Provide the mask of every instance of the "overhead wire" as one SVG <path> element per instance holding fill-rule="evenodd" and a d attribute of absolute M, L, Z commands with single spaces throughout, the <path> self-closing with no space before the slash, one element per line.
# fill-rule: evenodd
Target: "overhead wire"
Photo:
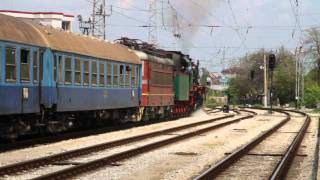
<path fill-rule="evenodd" d="M 242 49 L 249 50 L 261 49 L 258 47 L 254 48 L 250 47 L 247 47 L 246 43 L 247 37 L 250 29 L 260 29 L 264 31 L 273 30 L 291 30 L 299 28 L 300 32 L 303 32 L 302 28 L 308 27 L 306 26 L 302 27 L 299 18 L 299 14 L 298 10 L 295 10 L 294 6 L 291 6 L 296 22 L 296 26 L 282 26 L 266 25 L 262 26 L 258 25 L 254 25 L 250 26 L 248 23 L 244 26 L 240 26 L 237 19 L 233 8 L 229 0 L 228 1 L 228 5 L 231 12 L 232 17 L 234 21 L 235 25 L 228 25 L 224 24 L 218 25 L 202 24 L 198 24 L 188 23 L 188 19 L 177 10 L 177 14 L 179 19 L 176 21 L 185 21 L 184 25 L 179 24 L 178 28 L 189 28 L 194 27 L 205 28 L 209 28 L 211 40 L 213 45 L 208 47 L 194 46 L 189 48 L 196 49 L 202 51 L 207 54 L 211 56 L 214 54 L 211 52 L 203 51 L 206 49 L 215 49 L 217 50 L 213 59 L 221 55 L 221 49 L 226 48 L 232 54 Z M 213 31 L 217 28 L 229 28 L 235 30 L 241 42 L 241 47 L 216 46 L 213 36 Z M 130 4 L 130 8 L 125 8 L 117 6 L 112 6 L 115 7 L 114 13 L 129 19 L 136 22 L 141 23 L 141 25 L 119 24 L 107 24 L 108 26 L 121 27 L 127 27 L 146 28 L 151 27 L 147 25 L 148 23 L 140 19 L 133 17 L 135 16 L 130 16 L 120 11 L 120 10 L 133 11 L 147 13 L 150 11 L 145 9 L 135 7 Z M 170 8 L 162 6 L 161 8 L 157 9 L 157 13 L 161 13 L 163 15 L 165 10 Z M 162 27 L 172 27 L 173 25 L 166 24 L 162 23 Z M 214 18 L 218 19 L 210 12 L 200 11 L 206 13 L 207 13 Z M 204 8 L 197 2 L 191 0 L 194 4 L 198 6 Z M 298 9 L 299 4 L 296 3 L 297 9 Z M 293 1 L 289 0 L 291 5 Z M 246 33 L 242 32 L 246 30 Z M 88 2 L 92 1 L 86 0 Z M 172 48 L 171 46 L 167 48 Z M 271 49 L 270 47 L 266 49 Z"/>
<path fill-rule="evenodd" d="M 289 0 L 290 6 L 293 14 L 294 20 L 295 18 L 295 23 L 296 29 L 298 28 L 300 32 L 300 38 L 299 36 L 300 42 L 303 34 L 303 31 L 301 26 L 299 12 L 299 1 L 297 0 L 295 0 L 296 4 L 294 5 L 291 0 Z M 295 7 L 296 5 L 296 9 Z"/>
<path fill-rule="evenodd" d="M 117 14 L 132 20 L 143 24 L 147 24 L 147 22 L 141 20 L 130 16 L 122 13 L 118 11 L 114 10 L 112 11 L 115 12 Z"/>
<path fill-rule="evenodd" d="M 239 25 L 236 18 L 234 11 L 231 4 L 230 0 L 228 0 L 227 3 L 231 12 L 232 16 L 233 19 L 236 25 L 236 26 L 240 26 Z M 234 30 L 237 32 L 237 36 L 238 35 L 243 47 L 247 48 L 246 47 L 245 43 L 246 39 L 243 35 L 242 32 L 237 29 Z"/>

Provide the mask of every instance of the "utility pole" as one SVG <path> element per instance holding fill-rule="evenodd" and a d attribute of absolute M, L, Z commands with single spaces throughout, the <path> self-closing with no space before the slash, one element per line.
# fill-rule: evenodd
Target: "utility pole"
<path fill-rule="evenodd" d="M 265 54 L 264 55 L 264 95 L 263 102 L 265 109 L 268 105 L 268 75 L 267 58 Z"/>
<path fill-rule="evenodd" d="M 150 45 L 151 44 L 157 44 L 157 13 L 157 0 L 150 0 L 149 5 L 150 16 L 149 19 L 149 37 L 148 37 Z"/>
<path fill-rule="evenodd" d="M 90 34 L 95 37 L 100 38 L 105 40 L 106 38 L 106 19 L 107 17 L 112 15 L 112 5 L 109 13 L 106 13 L 106 0 L 93 0 L 91 1 L 92 5 L 92 13 L 90 18 L 86 21 L 84 21 L 81 15 L 78 16 L 79 24 L 79 26 L 83 34 L 88 35 Z"/>
<path fill-rule="evenodd" d="M 96 25 L 95 27 L 96 21 L 96 15 L 95 17 L 96 11 L 96 7 L 97 3 L 96 0 L 93 0 L 92 7 L 92 29 L 91 33 L 92 31 L 92 36 L 95 36 L 95 29 Z"/>
<path fill-rule="evenodd" d="M 295 91 L 296 97 L 296 108 L 300 108 L 302 98 L 301 97 L 301 92 L 299 91 L 303 90 L 302 91 L 304 90 L 300 89 L 302 85 L 301 82 L 302 84 L 302 76 L 303 78 L 302 70 L 302 66 L 301 57 L 302 47 L 303 46 L 299 47 L 299 51 L 297 48 L 296 53 L 296 58 L 297 56 L 296 61 L 296 93 Z"/>
<path fill-rule="evenodd" d="M 225 57 L 226 53 L 226 49 L 224 46 L 223 51 L 223 56 L 222 54 L 223 58 L 222 56 L 222 62 L 221 62 L 223 70 L 225 69 Z"/>
<path fill-rule="evenodd" d="M 296 102 L 295 103 L 296 109 L 298 109 L 298 64 L 297 51 L 297 47 L 295 50 L 295 58 L 296 56 L 295 61 L 295 98 Z"/>
<path fill-rule="evenodd" d="M 303 53 L 303 57 L 301 59 L 301 100 L 302 108 L 304 108 L 304 85 L 305 87 L 304 78 L 304 61 L 305 57 L 304 56 L 304 52 L 301 53 Z"/>

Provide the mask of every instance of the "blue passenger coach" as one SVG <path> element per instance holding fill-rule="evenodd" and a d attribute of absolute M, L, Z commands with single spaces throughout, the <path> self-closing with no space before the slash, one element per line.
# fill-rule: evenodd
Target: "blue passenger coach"
<path fill-rule="evenodd" d="M 141 85 L 140 80 L 141 62 L 136 55 L 124 46 L 51 28 L 43 26 L 31 21 L 19 19 L 0 14 L 0 132 L 0 136 L 10 138 L 44 128 L 51 132 L 59 132 L 78 124 L 86 124 L 85 120 L 78 122 L 74 122 L 75 116 L 82 117 L 94 117 L 101 120 L 116 120 L 134 117 L 139 106 Z"/>

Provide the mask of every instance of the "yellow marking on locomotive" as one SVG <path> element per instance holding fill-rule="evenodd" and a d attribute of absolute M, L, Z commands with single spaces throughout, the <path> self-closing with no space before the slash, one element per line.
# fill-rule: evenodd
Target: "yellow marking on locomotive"
<path fill-rule="evenodd" d="M 142 96 L 174 96 L 174 94 L 152 94 L 146 93 L 142 93 Z"/>

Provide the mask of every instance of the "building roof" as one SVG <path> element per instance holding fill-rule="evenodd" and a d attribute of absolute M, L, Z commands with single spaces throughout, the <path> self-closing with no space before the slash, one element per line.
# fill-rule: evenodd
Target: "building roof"
<path fill-rule="evenodd" d="M 60 51 L 98 58 L 105 59 L 113 60 L 123 62 L 137 64 L 141 64 L 140 59 L 136 56 L 134 52 L 130 50 L 126 47 L 119 44 L 115 44 L 94 38 L 75 34 L 73 33 L 64 31 L 41 25 L 31 20 L 21 19 L 1 14 L 0 15 L 0 40 L 15 42 L 43 47 L 47 47 L 57 51 Z"/>
<path fill-rule="evenodd" d="M 239 67 L 234 66 L 232 67 L 231 67 L 227 69 L 222 70 L 222 74 L 237 74 L 239 71 Z"/>
<path fill-rule="evenodd" d="M 38 15 L 42 14 L 49 15 L 62 15 L 66 17 L 74 17 L 74 15 L 65 14 L 61 12 L 37 12 L 23 11 L 7 10 L 0 10 L 0 13 L 10 13 L 25 14 L 29 14 Z"/>
<path fill-rule="evenodd" d="M 215 79 L 220 79 L 222 75 L 221 73 L 217 72 L 209 72 L 209 77 L 214 80 Z"/>

